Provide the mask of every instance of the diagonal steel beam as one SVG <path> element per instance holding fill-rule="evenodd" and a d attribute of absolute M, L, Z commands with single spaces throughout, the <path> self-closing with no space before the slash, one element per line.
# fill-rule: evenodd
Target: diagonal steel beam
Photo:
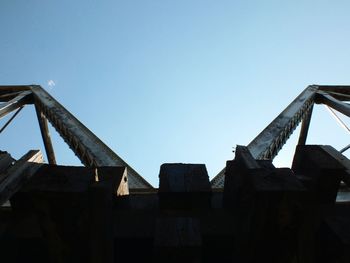
<path fill-rule="evenodd" d="M 313 106 L 316 93 L 319 87 L 315 85 L 311 85 L 306 88 L 299 96 L 267 126 L 256 138 L 251 141 L 247 147 L 250 152 L 255 159 L 273 159 L 278 153 L 300 122 L 301 120 L 305 120 L 301 141 L 306 140 L 306 136 L 309 119 L 311 117 L 311 113 Z M 223 187 L 225 175 L 225 167 L 212 179 L 211 183 L 213 187 Z"/>
<path fill-rule="evenodd" d="M 144 179 L 129 165 L 120 157 L 115 153 L 96 136 L 48 93 L 39 86 L 32 85 L 31 88 L 34 98 L 34 102 L 39 111 L 42 112 L 81 161 L 85 165 L 89 167 L 112 166 L 123 166 L 127 167 L 129 184 L 129 188 L 154 188 Z"/>
<path fill-rule="evenodd" d="M 30 103 L 32 98 L 31 95 L 32 95 L 31 91 L 25 91 L 23 92 L 22 92 L 14 98 L 0 105 L 0 119 L 9 113 L 21 107 L 26 104 Z"/>
<path fill-rule="evenodd" d="M 283 111 L 250 143 L 247 147 L 255 159 L 273 159 L 277 155 L 279 151 L 288 139 L 300 122 L 306 115 L 311 109 L 313 105 L 316 92 L 319 88 L 316 86 L 309 86 Z"/>

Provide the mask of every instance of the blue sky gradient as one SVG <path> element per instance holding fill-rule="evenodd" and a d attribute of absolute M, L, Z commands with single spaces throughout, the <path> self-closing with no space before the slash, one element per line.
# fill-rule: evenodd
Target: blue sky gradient
<path fill-rule="evenodd" d="M 157 187 L 159 167 L 164 162 L 206 163 L 211 178 L 225 166 L 226 159 L 233 159 L 232 148 L 237 144 L 246 145 L 309 84 L 349 84 L 350 1 L 165 1 L 105 1 L 1 0 L 0 5 L 0 84 L 39 84 L 45 88 L 80 120 L 151 183 Z M 18 158 L 30 149 L 43 148 L 33 108 L 28 106 L 0 136 L 0 147 Z M 311 126 L 309 143 L 330 144 L 339 149 L 349 144 L 349 135 L 341 129 L 323 107 L 316 106 Z M 58 163 L 77 165 L 81 164 L 56 133 L 51 128 Z M 295 135 L 276 161 L 276 165 L 288 165 L 294 148 Z M 50 80 L 56 85 L 48 86 Z"/>

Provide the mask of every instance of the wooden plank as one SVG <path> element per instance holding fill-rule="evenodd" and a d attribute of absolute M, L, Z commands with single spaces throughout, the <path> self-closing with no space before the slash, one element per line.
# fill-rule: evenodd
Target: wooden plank
<path fill-rule="evenodd" d="M 308 198 L 305 204 L 305 214 L 302 227 L 300 228 L 298 242 L 298 257 L 301 262 L 319 262 L 317 256 L 320 252 L 315 247 L 319 237 L 316 233 L 319 233 L 321 222 L 325 216 L 335 209 L 336 199 L 338 191 L 345 169 L 341 162 L 332 156 L 331 151 L 335 153 L 331 148 L 318 145 L 298 145 L 293 160 L 292 169 L 298 176 L 302 176 L 304 185 L 308 191 Z"/>
<path fill-rule="evenodd" d="M 201 258 L 202 235 L 200 227 L 200 221 L 198 217 L 189 216 L 192 212 L 202 209 L 206 209 L 210 207 L 211 188 L 207 171 L 204 164 L 190 164 L 175 163 L 171 164 L 165 164 L 161 165 L 159 177 L 159 189 L 158 193 L 159 197 L 160 207 L 164 214 L 157 218 L 156 225 L 154 246 L 155 244 L 155 257 L 157 262 L 200 262 Z M 183 210 L 191 211 L 181 218 L 181 213 L 175 211 L 185 211 Z"/>
<path fill-rule="evenodd" d="M 169 163 L 161 165 L 159 177 L 159 193 L 167 192 L 168 193 L 174 193 L 197 192 L 211 192 L 208 174 L 206 168 L 204 164 L 198 164 Z"/>
<path fill-rule="evenodd" d="M 98 181 L 103 182 L 107 182 L 111 192 L 116 196 L 128 195 L 126 167 L 106 167 L 90 168 L 79 166 L 68 166 L 43 164 L 31 179 L 21 190 L 22 193 L 33 194 L 38 193 L 51 195 L 49 193 L 64 197 L 64 195 L 70 193 L 74 194 L 87 193 L 91 185 L 96 182 L 96 172 L 98 176 Z"/>
<path fill-rule="evenodd" d="M 21 190 L 20 192 L 29 195 L 35 195 L 36 193 L 47 194 L 53 194 L 63 196 L 69 193 L 74 193 L 78 194 L 87 192 L 90 186 L 95 180 L 94 169 L 85 167 L 67 166 L 44 164 L 38 170 L 26 184 Z"/>
<path fill-rule="evenodd" d="M 49 164 L 56 164 L 56 160 L 54 151 L 50 136 L 50 133 L 48 128 L 48 124 L 47 120 L 45 116 L 35 104 L 36 113 L 40 129 L 44 145 L 47 157 Z"/>
<path fill-rule="evenodd" d="M 2 177 L 2 181 L 0 183 L 0 205 L 7 201 L 12 195 L 18 191 L 25 182 L 27 182 L 30 177 L 39 169 L 43 162 L 42 153 L 38 150 L 31 150 L 20 159 L 10 168 L 6 171 Z"/>

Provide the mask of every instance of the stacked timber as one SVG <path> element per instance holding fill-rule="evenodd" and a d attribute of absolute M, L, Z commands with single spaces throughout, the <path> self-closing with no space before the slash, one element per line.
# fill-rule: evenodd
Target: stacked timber
<path fill-rule="evenodd" d="M 255 160 L 246 147 L 237 146 L 235 160 L 227 161 L 225 187 L 219 191 L 211 189 L 205 164 L 168 163 L 161 165 L 159 175 L 159 189 L 146 189 L 129 192 L 126 167 L 102 167 L 92 168 L 44 164 L 40 151 L 31 151 L 16 161 L 8 153 L 0 152 L 0 199 L 2 203 L 9 200 L 12 206 L 0 208 L 0 248 L 1 262 L 180 262 L 328 262 L 350 262 L 350 203 L 336 201 L 339 188 L 349 184 L 350 161 L 330 146 L 306 145 L 297 147 L 294 158 L 292 168 L 276 168 L 270 160 Z"/>

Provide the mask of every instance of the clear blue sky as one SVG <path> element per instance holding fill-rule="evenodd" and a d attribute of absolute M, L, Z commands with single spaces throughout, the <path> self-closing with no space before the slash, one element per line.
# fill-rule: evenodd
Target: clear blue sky
<path fill-rule="evenodd" d="M 198 1 L 186 0 L 168 1 L 164 0 L 154 1 L 101 1 L 1 0 L 0 8 L 0 84 L 40 84 L 46 89 L 108 145 L 151 183 L 157 187 L 159 167 L 164 162 L 206 163 L 211 178 L 224 167 L 226 159 L 233 159 L 232 148 L 237 144 L 246 145 L 286 106 L 309 84 L 350 84 L 350 32 L 350 1 Z M 33 108 L 28 106 L 14 122 L 0 137 L 0 149 L 8 151 L 18 158 L 30 149 L 43 148 Z M 331 144 L 339 149 L 350 142 L 348 134 L 340 128 L 324 108 L 317 106 L 310 132 L 310 143 Z M 52 134 L 58 162 L 62 164 L 80 164 L 52 128 Z M 276 160 L 276 165 L 288 165 L 294 144 L 289 145 Z M 50 79 L 56 84 L 48 86 Z"/>

